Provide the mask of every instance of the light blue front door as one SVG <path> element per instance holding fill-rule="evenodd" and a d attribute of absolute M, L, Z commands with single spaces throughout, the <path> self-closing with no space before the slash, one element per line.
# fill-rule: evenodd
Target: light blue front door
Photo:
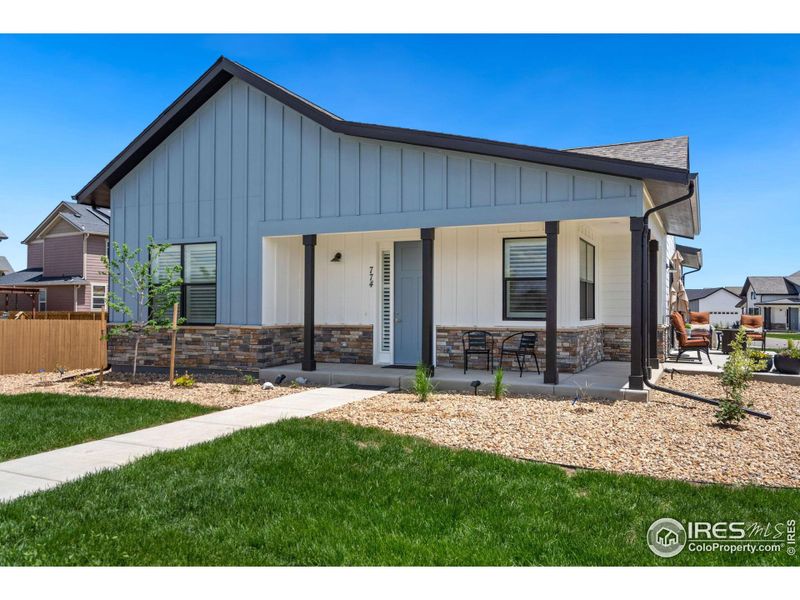
<path fill-rule="evenodd" d="M 410 241 L 408 242 L 395 242 L 394 249 L 395 272 L 394 295 L 395 320 L 394 325 L 394 364 L 417 365 L 421 359 L 422 295 L 422 241 Z"/>

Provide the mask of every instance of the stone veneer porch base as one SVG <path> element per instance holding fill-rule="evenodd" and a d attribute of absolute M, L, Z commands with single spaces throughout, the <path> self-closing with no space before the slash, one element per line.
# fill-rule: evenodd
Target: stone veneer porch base
<path fill-rule="evenodd" d="M 583 327 L 559 329 L 557 344 L 557 362 L 559 371 L 576 373 L 604 360 L 626 361 L 630 359 L 630 327 L 591 325 Z M 453 327 L 437 327 L 436 349 L 438 366 L 459 368 L 463 366 L 463 352 L 462 335 L 469 328 Z M 544 360 L 546 335 L 544 329 L 530 328 L 495 327 L 483 329 L 494 335 L 496 364 L 499 364 L 500 349 L 504 337 L 524 331 L 535 331 L 538 336 L 536 350 L 540 368 L 544 370 Z M 513 357 L 507 356 L 503 363 L 504 368 L 508 369 L 516 367 Z M 482 357 L 474 356 L 470 358 L 470 364 L 481 364 Z M 624 347 L 625 338 L 628 346 Z"/>
<path fill-rule="evenodd" d="M 185 326 L 178 330 L 176 345 L 176 369 L 229 370 L 239 369 L 243 371 L 301 362 L 303 346 L 303 326 L 296 325 L 260 327 L 216 325 L 207 327 Z M 630 361 L 630 327 L 593 325 L 584 327 L 561 329 L 558 333 L 558 367 L 560 371 L 576 373 L 604 360 Z M 369 325 L 320 325 L 315 328 L 315 349 L 317 362 L 359 364 L 373 364 L 373 328 Z M 438 366 L 459 368 L 463 365 L 462 336 L 468 328 L 439 326 L 436 331 L 436 358 Z M 169 331 L 143 337 L 139 352 L 139 366 L 147 368 L 165 368 L 169 366 L 170 342 Z M 128 335 L 110 337 L 108 348 L 109 364 L 124 367 L 131 365 L 133 357 L 133 342 Z M 544 329 L 510 328 L 488 328 L 495 338 L 497 361 L 503 337 L 522 331 L 534 331 L 538 334 L 537 351 L 540 367 L 544 369 L 545 337 Z M 511 357 L 506 357 L 503 367 L 513 368 Z M 471 364 L 479 364 L 480 358 L 472 357 Z"/>
<path fill-rule="evenodd" d="M 218 325 L 205 327 L 186 326 L 179 328 L 176 340 L 176 369 L 214 369 L 225 370 L 240 369 L 244 371 L 301 362 L 303 350 L 303 325 L 260 327 Z M 336 362 L 356 364 L 372 364 L 372 326 L 350 326 L 322 325 L 315 328 L 315 349 L 317 360 L 321 362 Z M 170 332 L 161 332 L 141 338 L 138 365 L 146 367 L 168 368 L 171 344 Z M 133 358 L 133 342 L 130 336 L 123 335 L 110 337 L 108 347 L 108 364 L 124 366 L 131 365 Z"/>

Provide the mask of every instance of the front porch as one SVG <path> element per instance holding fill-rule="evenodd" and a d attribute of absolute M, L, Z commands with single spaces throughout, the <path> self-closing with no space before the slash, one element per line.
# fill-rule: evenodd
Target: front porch
<path fill-rule="evenodd" d="M 628 387 L 629 362 L 602 361 L 578 373 L 562 373 L 557 384 L 544 384 L 544 375 L 526 371 L 520 378 L 519 371 L 505 369 L 504 382 L 511 394 L 544 394 L 565 397 L 586 396 L 597 398 L 636 400 L 647 400 L 648 390 L 633 390 Z M 302 376 L 315 385 L 361 385 L 378 386 L 408 390 L 413 384 L 414 370 L 382 366 L 377 364 L 367 365 L 317 362 L 316 371 L 304 371 L 300 363 L 264 368 L 259 371 L 260 378 L 267 381 L 273 381 L 282 374 L 289 380 Z M 494 376 L 486 370 L 470 369 L 465 374 L 461 368 L 438 367 L 432 380 L 439 391 L 473 392 L 471 383 L 476 380 L 481 382 L 477 392 L 484 395 L 490 392 Z"/>
<path fill-rule="evenodd" d="M 631 375 L 632 341 L 631 321 L 632 297 L 641 295 L 641 287 L 631 279 L 631 224 L 625 217 L 553 222 L 537 222 L 287 236 L 270 236 L 262 238 L 263 294 L 262 328 L 291 330 L 293 340 L 302 339 L 302 347 L 286 342 L 295 352 L 293 359 L 262 363 L 263 368 L 298 362 L 306 375 L 315 373 L 318 363 L 353 363 L 378 369 L 384 379 L 391 373 L 385 367 L 426 365 L 439 373 L 457 373 L 463 362 L 463 335 L 469 330 L 484 330 L 493 342 L 495 358 L 508 337 L 525 331 L 536 335 L 535 345 L 542 373 L 533 383 L 556 387 L 562 378 L 569 386 L 573 376 L 603 362 L 619 361 L 613 372 Z M 666 273 L 656 273 L 655 293 L 662 291 Z M 625 384 L 624 380 L 603 387 L 618 394 Z M 396 374 L 394 386 L 398 385 L 405 372 Z M 448 375 L 445 380 L 461 381 Z"/>

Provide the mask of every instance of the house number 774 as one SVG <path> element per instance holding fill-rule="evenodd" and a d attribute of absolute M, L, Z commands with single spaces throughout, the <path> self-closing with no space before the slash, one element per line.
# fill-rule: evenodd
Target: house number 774
<path fill-rule="evenodd" d="M 370 266 L 369 269 L 369 286 L 371 289 L 374 285 L 374 266 Z"/>

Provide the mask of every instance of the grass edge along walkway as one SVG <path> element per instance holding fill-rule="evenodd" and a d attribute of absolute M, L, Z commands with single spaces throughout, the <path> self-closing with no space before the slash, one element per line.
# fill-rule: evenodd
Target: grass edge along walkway
<path fill-rule="evenodd" d="M 0 462 L 99 439 L 156 425 L 211 413 L 217 409 L 186 402 L 111 398 L 34 392 L 25 394 L 0 395 Z"/>

